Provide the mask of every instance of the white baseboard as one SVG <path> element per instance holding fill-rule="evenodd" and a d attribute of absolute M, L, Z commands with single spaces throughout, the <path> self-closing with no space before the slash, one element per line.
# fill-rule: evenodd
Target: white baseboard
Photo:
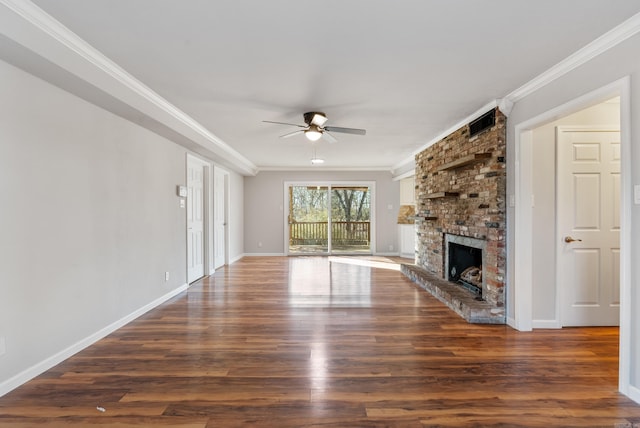
<path fill-rule="evenodd" d="M 25 370 L 4 382 L 0 383 L 0 397 L 48 370 L 70 357 L 93 344 L 103 338 L 137 318 L 184 291 L 188 289 L 188 284 L 184 284 L 115 322 L 96 332 L 61 351 Z"/>
<path fill-rule="evenodd" d="M 232 264 L 240 260 L 244 257 L 245 257 L 245 254 L 241 254 L 229 260 L 229 264 Z"/>
<path fill-rule="evenodd" d="M 637 403 L 640 404 L 640 388 L 635 387 L 633 386 L 629 386 L 629 392 L 628 397 Z"/>
<path fill-rule="evenodd" d="M 532 328 L 535 329 L 558 329 L 563 328 L 557 320 L 532 320 Z"/>
<path fill-rule="evenodd" d="M 506 324 L 510 327 L 517 330 L 516 326 L 516 322 L 514 318 L 512 317 L 506 317 Z"/>
<path fill-rule="evenodd" d="M 234 263 L 240 260 L 244 257 L 245 257 L 245 254 L 241 254 L 229 260 L 227 265 L 233 264 Z M 216 271 L 216 269 L 212 268 L 211 267 L 209 274 L 207 275 L 213 275 Z M 224 267 L 224 264 L 223 266 L 220 267 Z"/>
<path fill-rule="evenodd" d="M 253 257 L 272 256 L 284 256 L 287 254 L 283 253 L 245 253 L 244 256 L 249 257 Z M 313 254 L 308 254 L 311 255 Z"/>

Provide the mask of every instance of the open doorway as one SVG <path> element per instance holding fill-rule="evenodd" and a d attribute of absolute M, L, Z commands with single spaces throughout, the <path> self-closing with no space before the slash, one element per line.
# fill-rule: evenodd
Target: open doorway
<path fill-rule="evenodd" d="M 511 309 L 507 320 L 509 325 L 521 331 L 529 331 L 533 328 L 559 328 L 561 325 L 559 317 L 545 320 L 533 318 L 533 307 L 540 304 L 534 301 L 534 280 L 533 253 L 534 243 L 533 210 L 538 201 L 533 192 L 534 182 L 545 177 L 543 172 L 534 170 L 533 157 L 533 130 L 546 124 L 620 95 L 620 161 L 621 165 L 620 184 L 620 315 L 619 390 L 628 395 L 631 364 L 632 346 L 630 331 L 632 318 L 630 297 L 632 288 L 631 281 L 630 234 L 625 232 L 631 229 L 632 183 L 631 167 L 630 114 L 630 79 L 626 77 L 515 125 L 514 130 L 514 163 L 515 167 L 512 171 L 514 182 L 510 206 L 514 208 L 510 240 L 513 246 L 509 256 L 509 270 L 510 274 L 509 287 Z M 556 304 L 552 306 L 552 310 L 559 314 L 557 297 Z"/>
<path fill-rule="evenodd" d="M 537 328 L 557 328 L 565 326 L 619 325 L 619 264 L 620 198 L 620 97 L 614 97 L 532 129 L 532 163 L 534 174 L 532 185 L 532 327 Z"/>

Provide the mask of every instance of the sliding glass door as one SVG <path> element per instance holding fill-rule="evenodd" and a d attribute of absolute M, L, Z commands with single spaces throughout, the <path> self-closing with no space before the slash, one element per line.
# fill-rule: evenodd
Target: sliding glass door
<path fill-rule="evenodd" d="M 372 184 L 361 185 L 321 183 L 302 184 L 286 184 L 285 189 L 288 201 L 288 210 L 286 221 L 288 246 L 287 253 L 292 254 L 370 254 L 372 239 L 371 226 Z"/>
<path fill-rule="evenodd" d="M 289 233 L 289 253 L 296 254 L 312 253 L 317 254 L 325 254 L 329 252 L 328 201 L 328 186 L 316 186 L 292 185 L 288 187 L 289 201 L 288 227 Z"/>
<path fill-rule="evenodd" d="M 370 240 L 370 190 L 368 186 L 358 187 L 341 186 L 331 188 L 331 248 L 333 253 L 371 253 Z"/>

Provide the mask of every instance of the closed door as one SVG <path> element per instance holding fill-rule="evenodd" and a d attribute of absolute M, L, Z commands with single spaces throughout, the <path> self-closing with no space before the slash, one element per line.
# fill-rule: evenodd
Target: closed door
<path fill-rule="evenodd" d="M 227 240 L 227 208 L 226 204 L 227 198 L 227 173 L 215 167 L 214 172 L 214 260 L 214 270 L 226 264 L 226 260 L 227 248 L 226 244 Z"/>
<path fill-rule="evenodd" d="M 187 255 L 188 263 L 187 267 L 188 283 L 191 283 L 204 276 L 204 171 L 205 166 L 203 162 L 188 156 L 187 163 L 187 186 L 188 190 L 187 201 Z"/>
<path fill-rule="evenodd" d="M 568 128 L 559 127 L 557 131 L 557 269 L 558 287 L 563 292 L 561 298 L 562 326 L 610 326 L 619 324 L 620 279 L 619 275 L 620 253 L 619 239 L 620 223 L 620 140 L 618 131 Z"/>

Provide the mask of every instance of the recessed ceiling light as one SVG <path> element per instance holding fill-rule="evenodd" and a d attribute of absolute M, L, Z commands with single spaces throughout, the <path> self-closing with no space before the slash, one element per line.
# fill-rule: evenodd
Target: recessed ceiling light
<path fill-rule="evenodd" d="M 311 164 L 315 165 L 322 164 L 324 163 L 324 159 L 316 158 L 312 158 L 311 160 Z"/>

